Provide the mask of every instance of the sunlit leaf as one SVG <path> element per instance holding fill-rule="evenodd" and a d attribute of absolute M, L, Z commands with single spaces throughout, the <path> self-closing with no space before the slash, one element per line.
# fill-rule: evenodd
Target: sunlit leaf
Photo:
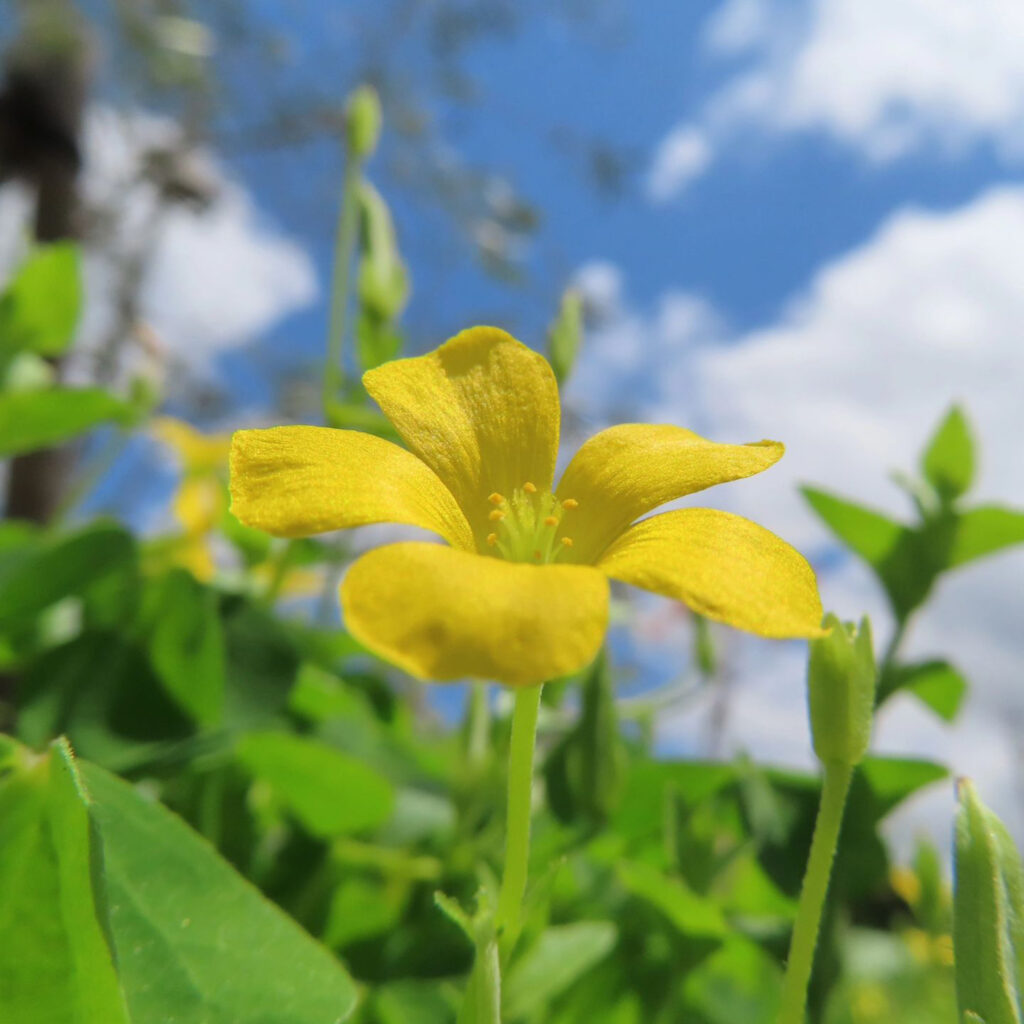
<path fill-rule="evenodd" d="M 92 842 L 87 805 L 66 743 L 58 743 L 43 757 L 22 752 L 20 761 L 0 783 L 0 893 L 0 947 L 5 951 L 0 960 L 0 1019 L 19 1024 L 50 1024 L 73 1021 L 127 1024 L 128 1018 L 102 922 L 106 909 L 94 887 Z"/>
<path fill-rule="evenodd" d="M 955 405 L 945 417 L 928 444 L 922 456 L 922 469 L 927 480 L 944 500 L 952 501 L 968 490 L 973 479 L 975 466 L 974 447 L 968 423 L 961 409 Z"/>
<path fill-rule="evenodd" d="M 58 388 L 48 390 L 0 394 L 0 458 L 20 454 L 66 441 L 105 423 L 129 421 L 135 413 L 132 407 L 103 390 L 92 388 Z"/>
<path fill-rule="evenodd" d="M 311 833 L 327 837 L 362 831 L 383 824 L 392 813 L 395 801 L 393 788 L 387 780 L 360 760 L 317 741 L 282 732 L 261 732 L 240 737 L 236 751 L 239 759 L 253 775 L 269 783 L 279 797 Z"/>
<path fill-rule="evenodd" d="M 135 542 L 131 535 L 121 527 L 112 523 L 101 522 L 61 536 L 30 555 L 0 562 L 0 623 L 32 616 L 62 599 L 83 594 L 102 577 L 131 570 L 136 556 Z"/>
<path fill-rule="evenodd" d="M 904 621 L 926 598 L 939 573 L 948 566 L 955 519 L 949 518 L 929 523 L 919 529 L 905 526 L 876 511 L 811 487 L 803 487 L 802 492 L 812 507 L 841 542 L 869 564 L 883 585 L 897 619 Z"/>
<path fill-rule="evenodd" d="M 64 241 L 38 246 L 24 262 L 0 298 L 0 353 L 27 351 L 50 356 L 62 355 L 71 342 L 80 312 L 82 297 L 79 248 L 73 243 Z"/>
<path fill-rule="evenodd" d="M 102 841 L 104 875 L 110 925 L 120 977 L 133 1023 L 174 1021 L 178 1024 L 333 1024 L 349 1015 L 357 998 L 353 983 L 335 958 L 235 872 L 209 846 L 166 809 L 141 797 L 131 786 L 92 764 L 83 763 L 80 768 L 92 802 L 89 810 Z"/>
<path fill-rule="evenodd" d="M 652 865 L 641 862 L 624 862 L 619 867 L 619 877 L 625 887 L 634 895 L 650 904 L 663 914 L 681 934 L 702 938 L 719 939 L 727 933 L 726 925 L 720 909 L 715 903 L 696 894 L 679 879 L 669 877 Z"/>
<path fill-rule="evenodd" d="M 952 721 L 956 718 L 967 691 L 967 682 L 961 673 L 946 661 L 939 660 L 895 666 L 879 680 L 878 704 L 900 691 L 911 693 L 947 721 Z"/>
<path fill-rule="evenodd" d="M 208 726 L 219 723 L 223 712 L 225 680 L 225 647 L 216 594 L 185 570 L 177 569 L 167 574 L 155 587 L 148 640 L 149 655 L 153 666 L 167 690 L 183 709 L 201 725 Z"/>
<path fill-rule="evenodd" d="M 537 1012 L 591 969 L 611 951 L 617 939 L 617 930 L 610 921 L 584 921 L 547 928 L 524 955 L 513 963 L 505 984 L 503 1004 L 506 1019 L 513 1021 Z"/>
<path fill-rule="evenodd" d="M 1024 543 L 1024 512 L 998 506 L 980 506 L 964 513 L 958 517 L 950 558 L 950 566 L 958 566 L 1017 544 Z"/>

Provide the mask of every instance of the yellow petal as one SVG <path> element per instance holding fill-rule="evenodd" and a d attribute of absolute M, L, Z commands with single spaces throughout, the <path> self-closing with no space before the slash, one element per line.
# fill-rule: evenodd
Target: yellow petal
<path fill-rule="evenodd" d="M 583 445 L 568 466 L 557 489 L 558 498 L 576 500 L 580 505 L 565 522 L 574 542 L 572 561 L 592 564 L 629 523 L 667 502 L 702 490 L 710 486 L 754 475 L 770 467 L 783 455 L 784 445 L 770 440 L 747 444 L 718 444 L 682 428 L 670 425 L 622 424 L 598 433 Z"/>
<path fill-rule="evenodd" d="M 431 470 L 411 453 L 381 438 L 359 432 L 311 426 L 292 426 L 240 431 L 234 435 L 231 456 L 232 511 L 241 522 L 278 536 L 293 537 L 381 522 L 413 525 L 435 532 L 456 547 L 473 548 L 469 528 L 452 495 Z"/>
<path fill-rule="evenodd" d="M 351 567 L 340 590 L 346 628 L 371 650 L 419 678 L 443 680 L 471 677 L 496 680 L 511 685 L 530 685 L 581 669 L 594 658 L 605 634 L 608 611 L 608 583 L 602 574 L 592 567 L 551 565 L 537 566 L 509 562 L 426 543 L 405 543 L 383 546 L 361 557 Z"/>
<path fill-rule="evenodd" d="M 211 472 L 223 469 L 227 463 L 231 441 L 230 436 L 225 434 L 204 435 L 186 422 L 172 417 L 159 417 L 151 423 L 150 428 L 155 437 L 174 450 L 180 459 L 183 468 L 188 472 Z"/>
<path fill-rule="evenodd" d="M 426 356 L 389 362 L 364 374 L 363 383 L 410 448 L 433 469 L 460 502 L 482 551 L 490 528 L 486 515 L 493 509 L 486 499 L 493 493 L 507 495 L 528 481 L 543 491 L 551 488 L 558 445 L 560 413 L 557 386 L 552 370 L 544 358 L 503 331 L 488 327 L 475 327 L 459 334 Z"/>
<path fill-rule="evenodd" d="M 801 554 L 771 532 L 742 517 L 717 510 L 698 508 L 666 512 L 642 521 L 629 528 L 604 554 L 597 566 L 615 579 L 680 600 L 702 615 L 763 636 L 779 638 L 821 636 L 822 607 L 813 570 Z"/>

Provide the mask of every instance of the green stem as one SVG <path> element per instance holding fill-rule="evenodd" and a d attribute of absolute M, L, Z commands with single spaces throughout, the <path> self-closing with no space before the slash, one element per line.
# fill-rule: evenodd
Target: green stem
<path fill-rule="evenodd" d="M 279 596 L 288 574 L 292 567 L 292 561 L 295 551 L 294 541 L 285 540 L 275 555 L 272 565 L 272 573 L 263 596 L 263 602 L 268 607 L 273 607 Z"/>
<path fill-rule="evenodd" d="M 465 725 L 464 723 L 467 767 L 475 776 L 486 763 L 488 754 L 490 733 L 490 713 L 488 687 L 485 682 L 472 682 L 470 686 Z"/>
<path fill-rule="evenodd" d="M 790 952 L 783 984 L 778 1024 L 804 1024 L 808 985 L 810 981 L 820 925 L 853 769 L 852 765 L 838 762 L 824 764 L 824 778 L 820 805 L 791 941 Z"/>
<path fill-rule="evenodd" d="M 504 873 L 499 895 L 495 924 L 503 952 L 509 952 L 515 944 L 521 925 L 521 910 L 527 884 L 533 766 L 536 731 L 542 685 L 517 690 L 512 721 L 509 757 L 507 821 Z"/>
<path fill-rule="evenodd" d="M 345 377 L 343 358 L 344 341 L 352 272 L 351 267 L 358 234 L 358 196 L 362 162 L 350 152 L 346 156 L 339 214 L 337 224 L 326 357 L 324 366 L 322 399 L 325 421 L 331 423 L 333 405 L 338 401 Z"/>
<path fill-rule="evenodd" d="M 473 967 L 468 981 L 463 1003 L 456 1024 L 501 1024 L 501 982 L 498 943 L 493 937 L 488 940 L 478 942 Z"/>

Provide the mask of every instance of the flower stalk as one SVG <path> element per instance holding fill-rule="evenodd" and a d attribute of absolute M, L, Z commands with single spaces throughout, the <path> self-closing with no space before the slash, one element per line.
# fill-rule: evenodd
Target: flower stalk
<path fill-rule="evenodd" d="M 324 367 L 322 401 L 325 418 L 329 424 L 332 419 L 332 410 L 339 397 L 345 378 L 343 360 L 347 313 L 350 301 L 350 289 L 353 261 L 358 232 L 359 186 L 362 176 L 363 157 L 350 148 L 346 154 L 339 213 L 337 224 L 332 281 L 326 357 Z"/>
<path fill-rule="evenodd" d="M 827 615 L 823 625 L 830 631 L 819 639 L 811 640 L 808 673 L 808 703 L 814 749 L 824 771 L 821 801 L 797 911 L 783 986 L 778 1024 L 804 1024 L 808 991 L 826 898 L 853 773 L 869 748 L 877 677 L 870 626 L 866 617 L 857 628 L 840 622 L 834 615 Z"/>
<path fill-rule="evenodd" d="M 804 1024 L 808 986 L 810 981 L 820 925 L 854 766 L 837 760 L 825 765 L 821 800 L 795 922 L 780 1003 L 779 1024 Z"/>
<path fill-rule="evenodd" d="M 501 952 L 507 955 L 514 946 L 520 932 L 522 906 L 527 884 L 534 752 L 542 684 L 516 690 L 511 730 L 508 775 L 508 794 L 505 862 L 495 921 L 496 931 L 500 938 Z"/>

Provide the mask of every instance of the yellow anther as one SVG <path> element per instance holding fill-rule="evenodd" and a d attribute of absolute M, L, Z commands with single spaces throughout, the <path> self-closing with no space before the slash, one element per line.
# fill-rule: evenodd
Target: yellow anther
<path fill-rule="evenodd" d="M 566 547 L 573 547 L 573 541 L 571 537 L 566 536 L 561 538 L 561 544 Z"/>
<path fill-rule="evenodd" d="M 539 550 L 534 550 L 533 555 L 534 559 L 539 560 L 541 559 L 542 555 L 541 551 Z"/>
<path fill-rule="evenodd" d="M 496 492 L 494 492 L 489 495 L 488 500 L 490 503 L 496 506 L 501 505 L 505 500 L 503 496 Z"/>
<path fill-rule="evenodd" d="M 573 510 L 577 508 L 579 504 L 577 500 L 572 498 L 562 501 L 562 507 L 567 510 Z"/>
<path fill-rule="evenodd" d="M 505 513 L 498 509 L 493 509 L 489 514 L 489 520 L 493 522 L 499 522 L 505 518 Z"/>
<path fill-rule="evenodd" d="M 523 486 L 523 489 L 526 493 L 533 494 L 537 492 L 537 488 L 532 482 L 526 481 Z"/>
<path fill-rule="evenodd" d="M 546 526 L 556 526 L 559 522 L 558 518 L 552 515 L 548 515 L 550 516 L 545 517 L 543 521 Z"/>
<path fill-rule="evenodd" d="M 498 537 L 496 533 L 492 533 L 487 536 L 486 541 L 488 545 L 492 547 L 496 545 L 498 540 Z"/>

